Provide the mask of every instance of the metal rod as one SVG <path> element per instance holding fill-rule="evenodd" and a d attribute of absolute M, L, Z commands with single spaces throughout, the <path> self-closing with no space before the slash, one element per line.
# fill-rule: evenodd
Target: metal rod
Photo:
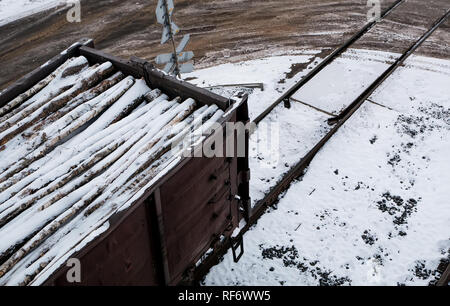
<path fill-rule="evenodd" d="M 237 84 L 225 84 L 210 86 L 204 87 L 202 88 L 209 89 L 220 87 L 237 87 L 256 88 L 260 88 L 263 92 L 264 90 L 264 84 L 262 83 L 241 83 Z"/>
<path fill-rule="evenodd" d="M 173 34 L 173 30 L 172 28 L 170 15 L 168 5 L 166 0 L 163 0 L 166 11 L 166 15 L 167 17 L 166 21 L 168 26 L 170 30 L 170 37 L 172 44 L 174 57 L 175 65 L 175 74 L 180 78 L 181 78 L 179 66 L 178 61 L 178 55 L 176 49 L 176 47 Z"/>

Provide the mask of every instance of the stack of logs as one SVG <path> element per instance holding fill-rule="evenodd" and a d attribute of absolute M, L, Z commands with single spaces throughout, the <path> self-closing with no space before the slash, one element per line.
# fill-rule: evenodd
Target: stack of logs
<path fill-rule="evenodd" d="M 179 145 L 188 134 L 201 135 L 197 130 L 219 120 L 224 113 L 215 106 L 197 107 L 194 100 L 170 99 L 158 89 L 150 89 L 143 80 L 138 80 L 114 70 L 111 62 L 91 66 L 83 56 L 70 59 L 47 77 L 0 109 L 0 285 L 39 285 L 75 252 L 108 227 L 107 221 L 114 213 L 130 204 L 140 192 L 161 174 L 176 164 L 185 148 Z"/>

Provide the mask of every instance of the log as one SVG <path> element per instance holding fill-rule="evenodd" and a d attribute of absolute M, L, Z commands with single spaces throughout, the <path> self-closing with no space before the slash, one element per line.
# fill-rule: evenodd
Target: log
<path fill-rule="evenodd" d="M 29 199 L 25 202 L 17 202 L 15 198 L 7 202 L 11 202 L 14 204 L 2 212 L 2 225 L 6 222 L 35 202 L 38 198 L 42 198 L 46 193 L 38 192 L 32 194 L 33 198 Z M 76 188 L 89 182 L 93 175 L 92 171 L 89 175 L 84 175 L 76 179 L 78 182 L 67 189 L 66 187 L 62 195 L 60 191 L 54 195 L 50 201 L 46 201 L 43 207 L 40 207 L 39 210 L 43 210 L 70 193 Z M 23 222 L 19 220 L 14 220 L 15 223 L 23 225 L 26 228 L 30 230 L 29 235 L 31 235 L 36 229 L 26 225 L 27 219 Z M 96 170 L 92 169 L 93 172 L 99 173 L 104 172 L 106 168 L 99 164 L 94 167 Z M 126 152 L 129 148 L 122 148 L 123 152 L 115 156 L 114 160 L 104 161 L 111 164 Z M 15 236 L 14 239 L 18 242 L 27 239 L 26 232 L 22 231 L 21 234 L 26 236 Z M 149 122 L 148 117 L 142 117 L 140 120 L 150 126 L 151 124 L 151 119 Z M 39 183 L 46 187 L 47 181 L 44 180 Z M 80 193 L 82 194 L 86 193 L 93 188 L 88 186 L 85 192 Z M 2 257 L 5 257 L 5 251 L 3 246 L 2 249 Z M 14 224 L 8 223 L 9 228 L 14 227 Z M 53 188 L 55 184 L 47 186 L 47 188 Z M 145 129 L 142 133 L 141 137 L 146 134 Z M 129 132 L 133 135 L 133 130 Z M 131 135 L 126 135 L 125 139 Z M 135 142 L 139 139 L 135 139 L 134 144 Z M 11 248 L 15 250 L 15 247 Z M 49 174 L 50 177 L 53 176 Z"/>
<path fill-rule="evenodd" d="M 78 57 L 70 59 L 68 64 L 63 68 L 49 84 L 42 89 L 35 95 L 29 99 L 22 102 L 20 106 L 16 106 L 11 109 L 4 115 L 0 119 L 0 129 L 1 131 L 4 122 L 9 119 L 18 114 L 30 105 L 34 103 L 44 103 L 56 97 L 72 87 L 76 80 L 76 77 L 78 73 L 89 67 L 88 61 L 83 57 Z"/>
<path fill-rule="evenodd" d="M 96 98 L 88 102 L 81 105 L 65 116 L 49 128 L 41 132 L 41 136 L 50 140 L 57 142 L 66 136 L 72 131 L 77 129 L 90 120 L 96 117 L 101 112 L 121 98 L 134 84 L 134 78 L 130 77 L 127 77 L 118 84 Z"/>
<path fill-rule="evenodd" d="M 1 108 L 0 109 L 0 118 L 6 114 L 13 109 L 22 104 L 22 103 L 36 94 L 45 87 L 59 75 L 74 59 L 70 58 L 44 79 L 40 81 L 30 89 L 21 94 Z"/>
<path fill-rule="evenodd" d="M 78 148 L 80 143 L 83 143 L 88 146 L 111 134 L 118 130 L 122 129 L 132 123 L 139 118 L 149 112 L 165 112 L 169 107 L 167 101 L 168 97 L 163 94 L 158 97 L 152 102 L 137 110 L 125 118 L 92 135 L 92 133 L 86 131 L 78 135 L 66 145 L 70 147 L 75 146 Z"/>
<path fill-rule="evenodd" d="M 15 153 L 15 160 L 19 160 L 24 157 L 30 152 L 37 148 L 31 144 L 32 141 L 42 129 L 49 126 L 81 104 L 82 104 L 96 97 L 121 81 L 125 76 L 120 72 L 118 72 L 106 80 L 104 80 L 96 86 L 81 94 L 74 99 L 68 102 L 66 106 L 51 114 L 47 117 L 37 122 L 32 126 L 9 142 L 7 148 L 4 146 L 5 153 L 0 151 L 0 156 L 3 154 L 7 155 L 8 154 Z M 7 161 L 0 158 L 0 174 L 12 165 L 5 164 Z M 0 193 L 2 190 L 0 187 Z"/>
<path fill-rule="evenodd" d="M 106 139 L 115 139 L 121 136 L 130 130 L 128 126 L 130 123 L 134 123 L 139 120 L 142 116 L 146 116 L 148 122 L 155 119 L 158 116 L 166 111 L 175 103 L 175 101 L 163 103 L 167 98 L 166 94 L 161 96 L 154 100 L 152 104 L 147 105 L 141 109 L 122 120 L 110 126 L 104 130 L 90 137 L 86 138 L 81 134 L 76 137 L 73 141 L 73 146 L 78 149 L 77 154 L 93 146 Z M 2 203 L 26 186 L 33 180 L 37 178 L 40 174 L 35 172 L 38 170 L 43 173 L 47 173 L 53 169 L 50 166 L 44 167 L 40 169 L 32 169 L 28 168 L 23 170 L 7 180 L 7 181 L 0 183 L 0 192 L 0 203 Z M 7 193 L 3 192 L 19 182 L 23 182 L 20 187 Z M 51 154 L 56 155 L 56 159 L 62 155 L 67 159 L 70 157 L 66 153 L 58 152 L 52 152 Z M 71 148 L 71 143 L 63 145 Z M 25 178 L 28 182 L 23 183 Z M 0 211 L 2 211 L 1 206 L 0 204 Z"/>
<path fill-rule="evenodd" d="M 119 121 L 131 113 L 131 111 L 137 107 L 144 99 L 144 95 L 151 91 L 151 90 L 143 80 L 136 80 L 133 86 L 119 99 L 109 108 L 103 113 L 101 117 L 88 127 L 90 128 L 83 133 L 92 135 L 106 128 L 111 124 Z"/>
<path fill-rule="evenodd" d="M 113 86 L 120 82 L 124 77 L 123 73 L 117 72 L 112 76 L 104 80 L 99 84 L 78 96 L 74 99 L 69 102 L 65 106 L 51 114 L 33 126 L 28 133 L 24 133 L 23 137 L 27 139 L 31 139 L 34 135 L 44 127 L 56 121 L 71 111 L 78 106 L 88 101 L 93 99 Z"/>
<path fill-rule="evenodd" d="M 105 95 L 101 95 L 93 100 L 97 99 L 100 101 L 91 110 L 85 113 L 65 127 L 60 131 L 54 129 L 50 130 L 51 134 L 47 134 L 45 129 L 41 134 L 38 140 L 40 145 L 39 148 L 33 151 L 20 161 L 13 165 L 4 173 L 0 174 L 0 184 L 27 167 L 35 161 L 41 158 L 53 150 L 58 143 L 96 116 L 106 108 L 119 99 L 132 85 L 135 81 L 130 77 L 125 79 L 114 87 L 110 89 L 112 92 L 105 93 Z M 56 122 L 57 123 L 66 120 L 66 116 L 70 116 L 72 112 L 76 113 L 75 116 L 80 115 L 76 112 L 78 108 L 85 105 L 85 104 L 81 105 L 74 110 Z M 106 95 L 108 98 L 103 99 Z M 121 85 L 117 89 L 117 85 Z"/>
<path fill-rule="evenodd" d="M 127 181 L 131 179 L 150 165 L 156 160 L 169 151 L 171 147 L 171 143 L 169 140 L 174 136 L 170 132 L 170 128 L 174 127 L 178 123 L 190 115 L 195 108 L 195 102 L 191 99 L 192 104 L 190 104 L 189 108 L 179 113 L 170 123 L 166 125 L 160 133 L 145 147 L 141 149 L 139 158 L 143 163 L 139 162 L 140 166 L 131 174 Z M 149 151 L 145 154 L 144 150 Z M 152 150 L 155 147 L 156 145 L 156 149 Z"/>
<path fill-rule="evenodd" d="M 145 126 L 150 125 L 151 121 L 166 111 L 168 107 L 162 106 L 154 111 L 150 111 L 139 119 L 134 121 L 132 129 L 123 126 L 122 130 L 127 130 L 127 133 L 123 135 L 121 129 L 98 142 L 95 142 L 95 147 L 89 147 L 79 154 L 49 172 L 45 169 L 39 170 L 28 181 L 35 180 L 39 177 L 37 183 L 33 183 L 13 198 L 14 191 L 6 193 L 2 196 L 2 202 L 7 198 L 11 198 L 0 206 L 0 227 L 37 201 L 52 192 L 68 183 L 74 178 L 91 168 L 98 162 L 119 148 L 121 153 L 113 159 L 108 160 L 106 164 L 99 169 L 84 176 L 85 180 L 84 183 L 101 172 L 113 163 L 141 138 L 146 134 Z M 50 206 L 50 205 L 73 190 L 71 189 L 55 197 L 42 206 L 42 210 Z M 25 181 L 15 189 L 20 188 L 30 183 Z M 21 200 L 30 195 L 26 201 Z M 40 173 L 45 175 L 45 177 L 40 177 Z M 60 173 L 66 173 L 62 177 Z M 8 203 L 14 203 L 12 206 Z"/>
<path fill-rule="evenodd" d="M 136 176 L 134 180 L 129 181 L 125 184 L 119 184 L 116 186 L 109 186 L 102 195 L 84 209 L 83 218 L 76 219 L 76 221 L 90 224 L 90 230 L 81 236 L 76 236 L 76 241 L 71 240 L 75 237 L 68 237 L 65 233 L 70 233 L 71 229 L 75 227 L 77 223 L 69 224 L 59 235 L 59 237 L 50 244 L 43 245 L 39 251 L 40 257 L 35 256 L 27 262 L 21 264 L 29 267 L 20 285 L 26 285 L 36 280 L 38 274 L 50 265 L 57 262 L 91 233 L 107 221 L 115 211 L 133 199 L 133 196 L 148 184 L 161 171 L 174 161 L 176 157 L 167 153 L 153 163 L 143 172 Z M 30 252 L 29 248 L 36 245 L 39 240 L 26 242 L 28 243 L 6 261 L 0 268 L 0 278 L 21 260 L 25 259 L 26 253 Z M 210 125 L 220 119 L 223 115 L 223 111 L 217 111 L 206 123 Z M 59 244 L 64 245 L 64 253 L 60 255 L 55 252 L 47 254 L 50 250 L 57 248 Z M 97 209 L 108 202 L 108 206 L 99 214 L 92 216 Z M 59 221 L 68 221 L 67 216 L 59 216 Z M 42 233 L 50 234 L 52 227 L 47 225 L 47 232 Z M 57 229 L 65 223 L 55 224 Z M 72 243 L 68 246 L 65 240 L 69 239 Z M 41 235 L 37 238 L 43 238 Z"/>
<path fill-rule="evenodd" d="M 144 99 L 148 102 L 146 103 L 151 103 L 158 97 L 162 94 L 161 90 L 157 89 L 155 89 L 149 92 L 144 95 Z"/>
<path fill-rule="evenodd" d="M 153 144 L 153 139 L 158 136 L 161 130 L 168 124 L 185 108 L 190 108 L 194 101 L 192 100 L 180 105 L 176 102 L 180 98 L 176 98 L 172 103 L 171 108 L 154 122 L 150 130 L 147 131 L 145 136 L 131 148 L 127 155 L 122 158 L 118 161 L 116 165 L 110 169 L 110 173 L 113 173 L 113 175 L 126 171 L 133 161 L 139 157 L 139 155 L 148 150 Z"/>
<path fill-rule="evenodd" d="M 213 106 L 208 108 L 205 106 L 192 115 L 187 117 L 185 121 L 181 121 L 176 118 L 171 122 L 174 126 L 173 130 L 169 130 L 170 126 L 166 126 L 162 132 L 150 143 L 152 150 L 145 152 L 141 151 L 137 163 L 141 166 L 131 174 L 128 181 L 132 179 L 149 167 L 163 156 L 168 153 L 176 142 L 187 135 L 197 123 L 201 122 L 209 125 L 218 120 L 223 113 L 221 110 L 217 111 L 217 107 Z M 177 151 L 173 156 L 177 155 Z"/>
<path fill-rule="evenodd" d="M 56 111 L 65 105 L 71 100 L 83 93 L 97 83 L 107 75 L 112 72 L 113 68 L 110 63 L 106 63 L 97 68 L 87 72 L 80 76 L 80 80 L 69 90 L 48 102 L 41 104 L 33 104 L 31 105 L 15 116 L 4 122 L 4 126 L 9 126 L 9 128 L 0 133 L 0 146 L 4 144 L 15 136 L 24 131 L 34 123 L 43 118 Z"/>
<path fill-rule="evenodd" d="M 191 114 L 195 107 L 194 101 L 192 99 L 192 104 L 189 105 L 189 107 L 181 112 L 164 127 L 149 143 L 140 149 L 138 153 L 133 156 L 130 160 L 136 159 L 145 160 L 142 162 L 137 162 L 140 166 L 130 174 L 126 182 L 132 179 L 136 174 L 140 172 L 144 169 L 156 159 L 158 159 L 163 153 L 167 152 L 169 148 L 163 147 L 159 149 L 152 151 L 151 149 L 155 147 L 159 143 L 165 143 L 168 139 L 167 135 L 170 128 L 176 125 Z M 144 154 L 144 152 L 150 150 L 150 158 L 143 158 L 140 155 Z M 117 172 L 124 172 L 125 165 L 123 168 Z M 131 166 L 130 161 L 127 165 Z"/>
<path fill-rule="evenodd" d="M 115 171 L 111 174 L 107 174 L 110 170 L 90 183 L 90 190 L 82 199 L 77 202 L 68 210 L 67 210 L 52 221 L 41 230 L 18 251 L 13 254 L 0 268 L 0 278 L 12 268 L 11 267 L 39 245 L 82 210 L 89 206 L 98 196 L 102 194 L 105 189 L 113 187 L 117 185 L 121 186 L 127 182 L 130 174 L 124 173 L 124 169 L 120 169 L 123 171 Z M 183 115 L 179 115 L 180 110 L 184 110 L 185 117 L 189 115 L 188 108 L 192 111 L 195 104 L 193 100 L 191 101 L 187 101 L 171 111 L 165 117 L 166 121 L 161 119 L 160 125 L 164 125 L 168 122 L 173 122 L 175 117 L 178 122 Z M 106 200 L 94 205 L 95 209 L 93 211 L 97 209 L 105 203 Z M 107 200 L 112 195 L 109 193 Z M 4 253 L 0 255 L 0 257 L 4 257 Z"/>

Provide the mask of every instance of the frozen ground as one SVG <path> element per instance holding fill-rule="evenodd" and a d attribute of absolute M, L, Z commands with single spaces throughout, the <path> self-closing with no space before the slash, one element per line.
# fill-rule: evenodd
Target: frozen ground
<path fill-rule="evenodd" d="M 0 0 L 0 26 L 15 20 L 32 14 L 38 12 L 55 7 L 55 6 L 68 1 L 60 0 Z"/>
<path fill-rule="evenodd" d="M 229 63 L 195 71 L 188 74 L 183 74 L 183 78 L 200 87 L 209 87 L 219 85 L 251 83 L 264 83 L 264 91 L 257 89 L 249 96 L 250 114 L 250 118 L 254 119 L 286 90 L 299 80 L 318 64 L 321 60 L 318 56 L 321 52 L 317 50 L 304 51 L 294 52 L 290 55 L 275 55 L 271 57 L 236 63 Z M 290 75 L 295 68 L 299 63 L 308 66 L 303 72 L 298 73 L 291 77 Z M 227 93 L 220 92 L 226 97 Z M 232 95 L 231 91 L 228 96 Z"/>
<path fill-rule="evenodd" d="M 337 115 L 352 102 L 394 62 L 396 57 L 395 54 L 376 51 L 351 50 L 346 52 L 323 70 L 320 74 L 315 77 L 297 92 L 292 98 L 332 114 Z M 320 95 L 316 94 L 320 91 Z"/>
<path fill-rule="evenodd" d="M 448 202 L 450 178 L 450 65 L 449 61 L 420 57 L 412 57 L 369 99 L 386 107 L 367 102 L 341 129 L 314 159 L 302 181 L 294 183 L 276 207 L 262 217 L 256 226 L 245 235 L 245 255 L 237 265 L 233 262 L 231 254 L 227 254 L 222 263 L 212 269 L 205 279 L 205 285 L 390 285 L 405 284 L 426 285 L 435 279 L 434 272 L 442 259 L 449 259 L 450 241 L 450 206 Z M 263 167 L 256 154 L 252 154 L 252 196 L 258 198 L 276 181 L 271 178 L 286 171 L 285 160 L 294 161 L 324 132 L 324 121 L 327 116 L 300 103 L 294 103 L 290 110 L 281 105 L 263 122 L 267 124 L 279 123 L 280 129 L 280 159 L 276 169 Z M 349 69 L 366 62 L 369 55 L 379 64 L 384 65 L 381 59 L 399 55 L 351 50 L 339 63 L 348 65 Z M 260 77 L 271 73 L 262 71 L 261 62 L 255 61 L 235 66 L 237 73 L 243 66 L 249 71 L 255 70 L 253 82 L 266 81 Z M 275 90 L 264 93 L 256 91 L 249 101 L 253 116 L 261 109 L 258 101 L 265 101 L 263 94 L 276 95 Z M 230 65 L 228 70 L 222 75 L 213 70 L 206 70 L 221 84 L 237 80 Z M 286 64 L 280 63 L 280 58 L 274 58 L 280 78 L 284 78 L 282 70 L 289 71 L 289 61 L 286 56 Z M 196 82 L 202 83 L 202 71 L 197 71 Z M 270 182 L 257 181 L 265 176 Z M 263 61 L 270 68 L 270 58 Z"/>
<path fill-rule="evenodd" d="M 274 1 L 236 0 L 175 0 L 175 21 L 185 34 L 191 34 L 191 40 L 187 48 L 195 53 L 195 65 L 197 69 L 209 67 L 224 63 L 245 61 L 270 56 L 277 50 L 282 52 L 306 49 L 321 49 L 327 55 L 362 28 L 367 21 L 367 1 L 355 0 L 338 1 L 334 0 L 280 0 Z M 66 20 L 66 10 L 51 10 L 43 14 L 30 15 L 24 22 L 0 26 L 0 62 L 7 63 L 0 71 L 0 88 L 4 88 L 13 81 L 39 66 L 43 59 L 47 60 L 81 38 L 87 36 L 94 39 L 96 48 L 125 59 L 135 56 L 151 61 L 159 54 L 169 52 L 168 44 L 160 45 L 161 27 L 155 20 L 155 6 L 157 1 L 110 0 L 106 1 L 82 1 L 81 23 L 71 23 Z M 448 8 L 448 0 L 408 0 L 398 8 L 398 12 L 391 18 L 368 33 L 369 38 L 360 41 L 357 48 L 364 49 L 400 52 L 411 43 L 410 38 L 419 34 L 424 29 L 424 25 L 435 20 L 442 13 L 432 8 Z M 447 58 L 450 22 L 447 22 L 420 51 L 422 55 Z M 384 10 L 393 4 L 396 0 L 383 0 L 380 7 Z M 422 27 L 404 27 L 400 25 L 414 23 Z M 391 36 L 390 32 L 395 28 L 396 32 Z"/>
<path fill-rule="evenodd" d="M 280 107 L 274 109 L 264 122 L 260 124 L 258 131 L 251 136 L 251 152 L 250 163 L 252 171 L 251 184 L 251 196 L 253 204 L 262 199 L 266 193 L 280 180 L 282 174 L 286 172 L 298 162 L 298 156 L 303 156 L 321 139 L 330 128 L 326 123 L 329 116 L 299 103 L 294 103 L 291 109 Z M 250 118 L 254 119 L 286 90 L 323 59 L 316 56 L 319 52 L 315 51 L 310 51 L 305 53 L 286 56 L 276 56 L 268 58 L 233 64 L 225 64 L 200 70 L 183 76 L 199 86 L 207 87 L 219 85 L 245 83 L 264 83 L 264 90 L 256 89 L 250 91 L 249 104 Z M 294 64 L 307 63 L 307 69 L 289 78 Z M 233 90 L 239 90 L 239 87 L 228 90 L 212 90 L 228 98 L 233 95 Z M 269 134 L 275 137 L 264 137 Z M 241 87 L 240 90 L 248 90 Z M 283 148 L 280 152 L 279 148 Z"/>

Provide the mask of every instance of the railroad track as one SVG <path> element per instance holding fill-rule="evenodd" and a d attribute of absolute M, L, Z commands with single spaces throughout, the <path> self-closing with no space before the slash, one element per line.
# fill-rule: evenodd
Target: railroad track
<path fill-rule="evenodd" d="M 235 253 L 239 247 L 243 248 L 242 240 L 244 235 L 258 220 L 266 211 L 269 208 L 278 202 L 279 196 L 289 188 L 292 182 L 302 176 L 305 170 L 316 155 L 331 138 L 364 103 L 385 80 L 412 55 L 437 28 L 446 21 L 450 14 L 450 10 L 447 10 L 445 14 L 441 17 L 416 41 L 393 63 L 362 93 L 343 110 L 336 116 L 329 118 L 328 123 L 333 126 L 329 132 L 288 172 L 281 179 L 269 192 L 262 200 L 258 201 L 247 215 L 245 227 L 241 228 L 239 233 L 232 238 L 226 241 L 217 249 L 203 261 L 201 265 L 196 268 L 192 279 L 194 284 L 198 284 L 211 268 L 218 263 L 221 257 L 231 248 L 235 258 L 239 258 Z M 288 90 L 278 99 L 273 103 L 254 120 L 254 123 L 258 124 L 272 112 L 281 102 L 289 103 L 291 97 L 302 87 L 350 47 L 354 43 L 378 23 L 380 21 L 375 21 L 368 24 L 338 48 L 308 74 Z M 450 264 L 445 267 L 439 269 L 442 273 L 441 279 L 435 284 L 440 285 L 447 285 L 450 281 Z M 395 3 L 383 13 L 380 20 L 383 19 L 405 1 L 401 0 Z"/>
<path fill-rule="evenodd" d="M 254 123 L 258 124 L 276 107 L 283 102 L 289 102 L 289 100 L 296 92 L 313 78 L 327 66 L 343 53 L 354 43 L 377 24 L 378 22 L 382 20 L 386 17 L 406 0 L 398 0 L 392 5 L 383 12 L 379 20 L 375 20 L 367 24 L 360 30 L 356 33 L 348 40 L 343 44 L 336 49 L 319 64 L 309 73 L 298 82 L 289 89 L 279 98 L 266 109 L 256 118 L 255 117 Z"/>

